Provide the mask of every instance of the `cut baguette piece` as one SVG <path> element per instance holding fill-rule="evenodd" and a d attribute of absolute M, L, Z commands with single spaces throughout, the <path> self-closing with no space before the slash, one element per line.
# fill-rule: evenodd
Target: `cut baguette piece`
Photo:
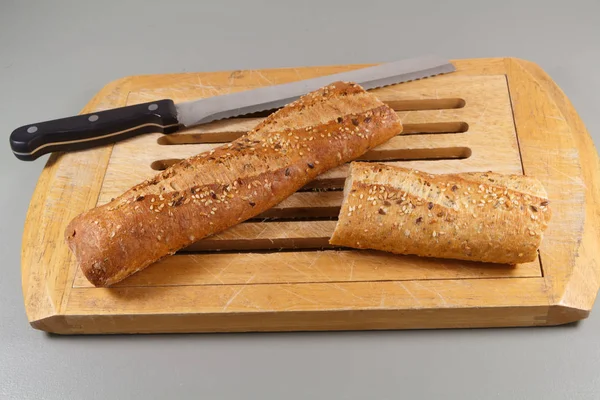
<path fill-rule="evenodd" d="M 547 194 L 541 183 L 535 178 L 519 175 L 503 175 L 491 172 L 481 172 L 434 175 L 409 169 L 376 163 L 352 162 L 344 189 L 344 198 L 335 230 L 330 240 L 331 245 L 363 249 L 373 249 L 392 253 L 508 264 L 516 264 L 534 260 L 551 216 Z"/>
<path fill-rule="evenodd" d="M 354 159 L 403 131 L 399 116 L 392 109 L 354 83 L 336 82 L 328 86 L 306 95 L 269 116 L 252 131 L 231 143 L 179 162 L 149 180 L 135 186 L 111 202 L 88 211 L 74 218 L 65 230 L 65 239 L 87 279 L 95 286 L 109 286 L 163 258 L 203 238 L 258 215 L 279 203 L 322 173 Z"/>

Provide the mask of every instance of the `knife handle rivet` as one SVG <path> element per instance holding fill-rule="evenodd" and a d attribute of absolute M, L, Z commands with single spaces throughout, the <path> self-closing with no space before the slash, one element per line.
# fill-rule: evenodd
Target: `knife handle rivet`
<path fill-rule="evenodd" d="M 29 126 L 31 127 L 27 128 L 27 132 L 30 133 L 34 133 L 38 130 L 37 126 Z"/>
<path fill-rule="evenodd" d="M 148 108 L 150 111 L 154 111 L 158 109 L 158 105 L 156 104 L 150 104 L 148 107 Z"/>
<path fill-rule="evenodd" d="M 88 117 L 88 119 L 90 122 L 94 122 L 98 120 L 99 119 L 98 115 L 92 115 Z"/>

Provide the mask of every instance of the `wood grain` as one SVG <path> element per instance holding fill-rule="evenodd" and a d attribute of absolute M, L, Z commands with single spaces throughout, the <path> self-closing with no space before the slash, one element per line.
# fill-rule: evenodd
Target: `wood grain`
<path fill-rule="evenodd" d="M 437 279 L 464 279 L 532 277 L 541 277 L 540 268 L 538 261 L 513 266 L 498 264 L 490 264 L 440 259 L 423 259 L 412 256 L 404 256 L 400 258 L 401 266 L 398 257 L 386 253 L 370 251 L 359 252 L 344 250 L 327 250 L 316 252 L 274 252 L 254 253 L 248 252 L 200 254 L 181 254 L 167 258 L 119 283 L 114 287 L 134 287 L 139 286 L 154 287 L 180 285 L 242 285 L 249 281 L 254 284 L 336 282 L 357 282 L 402 281 Z M 93 287 L 79 270 L 75 276 L 74 287 Z"/>
<path fill-rule="evenodd" d="M 264 222 L 258 219 L 235 226 L 158 263 L 108 289 L 91 287 L 77 268 L 62 238 L 65 225 L 78 213 L 105 202 L 141 180 L 154 175 L 155 162 L 183 158 L 237 137 L 258 123 L 261 117 L 229 119 L 188 130 L 171 137 L 149 134 L 107 147 L 73 153 L 52 155 L 40 177 L 28 213 L 23 237 L 22 282 L 27 317 L 34 328 L 64 334 L 244 331 L 443 328 L 556 325 L 584 319 L 590 313 L 600 284 L 600 268 L 597 260 L 600 190 L 598 184 L 599 160 L 592 141 L 568 99 L 538 66 L 523 60 L 498 58 L 455 60 L 456 73 L 376 90 L 380 97 L 398 110 L 410 134 L 392 139 L 367 156 L 432 172 L 458 172 L 480 170 L 534 175 L 544 183 L 552 202 L 553 218 L 540 251 L 540 260 L 515 267 L 393 255 L 377 252 L 318 248 L 332 230 L 341 200 L 341 191 L 299 191 L 260 217 L 283 218 Z M 364 65 L 132 76 L 107 85 L 82 111 L 89 112 L 166 97 L 179 101 L 231 92 L 355 69 Z M 343 167 L 318 177 L 312 187 L 339 187 L 346 174 Z"/>
<path fill-rule="evenodd" d="M 61 313 L 69 297 L 71 284 L 76 268 L 62 238 L 65 225 L 81 211 L 93 207 L 97 200 L 111 152 L 111 146 L 72 153 L 55 153 L 51 155 L 39 179 L 33 194 L 26 218 L 22 243 L 22 287 L 27 315 L 30 322 L 36 328 L 45 329 L 47 319 Z M 125 102 L 130 79 L 126 78 L 108 85 L 92 99 L 81 113 L 87 113 L 103 110 Z"/>
<path fill-rule="evenodd" d="M 600 284 L 600 269 L 597 258 L 598 240 L 600 236 L 598 203 L 600 199 L 598 154 L 588 133 L 573 107 L 558 86 L 536 65 L 525 60 L 507 59 L 506 64 L 514 107 L 515 121 L 519 130 L 527 133 L 519 136 L 525 172 L 539 177 L 548 189 L 549 196 L 554 199 L 553 206 L 557 217 L 549 227 L 545 240 L 540 250 L 551 301 L 559 306 L 551 314 L 552 318 L 560 321 L 572 314 L 580 313 L 585 315 L 592 309 Z M 548 137 L 548 132 L 552 132 L 551 141 Z"/>

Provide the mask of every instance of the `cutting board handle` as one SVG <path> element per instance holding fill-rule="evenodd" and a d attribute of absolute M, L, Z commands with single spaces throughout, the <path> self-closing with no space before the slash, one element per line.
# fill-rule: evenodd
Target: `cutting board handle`
<path fill-rule="evenodd" d="M 167 99 L 157 101 L 112 109 L 94 113 L 80 115 L 22 126 L 13 131 L 10 137 L 11 150 L 18 159 L 26 161 L 32 161 L 44 154 L 56 151 L 71 151 L 85 149 L 108 144 L 142 134 L 154 132 L 173 133 L 179 129 L 176 109 L 172 100 Z"/>

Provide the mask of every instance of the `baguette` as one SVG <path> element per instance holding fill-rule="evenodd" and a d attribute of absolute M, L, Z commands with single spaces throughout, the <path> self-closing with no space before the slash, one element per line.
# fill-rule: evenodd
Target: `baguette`
<path fill-rule="evenodd" d="M 83 213 L 70 222 L 65 232 L 65 239 L 87 279 L 95 286 L 109 286 L 192 243 L 257 215 L 274 206 L 324 172 L 354 159 L 402 132 L 402 125 L 395 111 L 354 83 L 337 82 L 306 95 L 269 116 L 252 131 L 231 143 L 181 161 L 150 179 L 135 186 L 111 202 Z"/>
<path fill-rule="evenodd" d="M 516 264 L 534 260 L 551 216 L 547 194 L 541 183 L 533 178 L 520 175 L 503 175 L 491 172 L 483 172 L 434 175 L 404 168 L 375 163 L 353 162 L 344 188 L 344 198 L 337 225 L 330 240 L 331 245 L 387 251 L 392 253 L 508 264 Z"/>

